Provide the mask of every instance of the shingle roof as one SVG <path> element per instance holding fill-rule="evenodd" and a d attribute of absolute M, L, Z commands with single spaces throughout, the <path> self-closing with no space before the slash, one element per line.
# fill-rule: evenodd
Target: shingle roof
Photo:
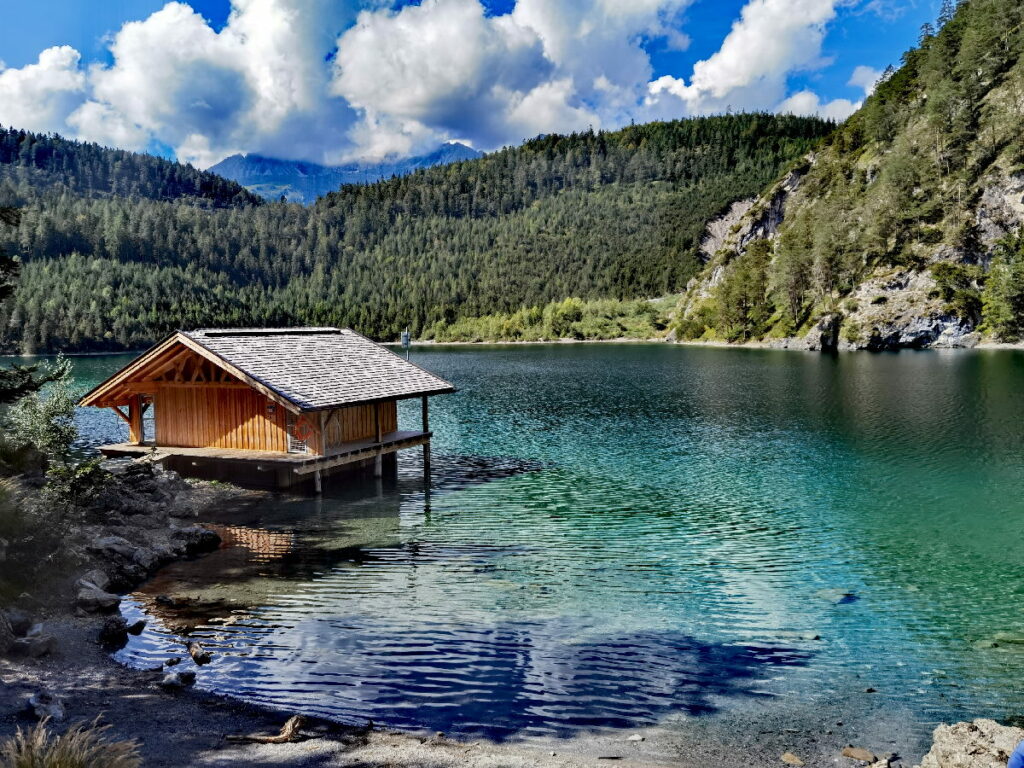
<path fill-rule="evenodd" d="M 316 410 L 360 403 L 455 392 L 451 384 L 351 330 L 332 328 L 297 328 L 293 329 L 244 329 L 228 330 L 206 329 L 182 333 L 188 338 L 304 410 Z"/>

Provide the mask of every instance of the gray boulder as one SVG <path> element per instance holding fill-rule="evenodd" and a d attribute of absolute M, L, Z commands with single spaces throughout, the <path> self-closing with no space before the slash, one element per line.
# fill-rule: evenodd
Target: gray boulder
<path fill-rule="evenodd" d="M 4 611 L 11 628 L 15 636 L 24 636 L 29 632 L 33 625 L 31 617 L 28 613 L 20 609 L 12 607 Z"/>
<path fill-rule="evenodd" d="M 75 584 L 79 589 L 91 587 L 104 591 L 108 591 L 110 587 L 110 579 L 107 573 L 100 569 L 92 569 L 84 574 Z"/>
<path fill-rule="evenodd" d="M 26 709 L 38 719 L 48 718 L 56 723 L 65 719 L 65 711 L 63 702 L 58 696 L 47 690 L 39 690 L 28 698 Z"/>
<path fill-rule="evenodd" d="M 1017 746 L 1024 740 L 1024 729 L 1000 725 L 993 720 L 978 719 L 972 722 L 963 722 L 950 725 L 941 725 L 935 729 L 932 748 L 921 761 L 919 768 L 1006 768 L 1009 757 Z"/>
<path fill-rule="evenodd" d="M 16 639 L 11 649 L 12 653 L 33 658 L 38 658 L 52 653 L 56 650 L 57 642 L 55 637 L 42 631 L 41 625 L 37 625 L 40 630 L 36 633 L 31 633 L 25 637 Z"/>
<path fill-rule="evenodd" d="M 124 538 L 117 536 L 106 536 L 100 538 L 88 545 L 88 549 L 109 559 L 131 561 L 133 555 L 136 548 Z"/>
<path fill-rule="evenodd" d="M 169 671 L 163 678 L 160 683 L 161 687 L 168 690 L 174 690 L 193 685 L 197 676 L 194 671 Z"/>
<path fill-rule="evenodd" d="M 119 615 L 106 619 L 101 627 L 98 637 L 99 642 L 104 649 L 111 651 L 118 650 L 126 645 L 128 641 L 128 626 L 125 619 Z"/>
<path fill-rule="evenodd" d="M 145 547 L 137 547 L 132 554 L 132 562 L 147 572 L 154 570 L 159 565 L 159 557 L 155 551 Z"/>
<path fill-rule="evenodd" d="M 106 592 L 94 586 L 87 586 L 79 589 L 75 601 L 76 606 L 89 613 L 111 613 L 119 607 L 121 598 L 114 594 Z"/>
<path fill-rule="evenodd" d="M 176 529 L 172 535 L 172 544 L 176 550 L 190 556 L 215 550 L 220 546 L 221 540 L 219 535 L 213 531 L 198 525 Z"/>

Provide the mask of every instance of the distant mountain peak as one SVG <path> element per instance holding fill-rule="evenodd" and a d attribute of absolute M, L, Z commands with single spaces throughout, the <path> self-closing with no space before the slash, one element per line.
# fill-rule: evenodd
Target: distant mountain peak
<path fill-rule="evenodd" d="M 425 168 L 479 158 L 483 153 L 457 141 L 449 141 L 426 154 L 407 158 L 391 158 L 378 161 L 354 162 L 337 166 L 326 166 L 306 161 L 284 160 L 252 153 L 232 155 L 211 167 L 209 171 L 236 182 L 264 198 L 275 200 L 283 196 L 289 201 L 310 204 L 323 195 L 336 190 L 344 184 L 370 183 L 391 177 L 403 175 Z"/>

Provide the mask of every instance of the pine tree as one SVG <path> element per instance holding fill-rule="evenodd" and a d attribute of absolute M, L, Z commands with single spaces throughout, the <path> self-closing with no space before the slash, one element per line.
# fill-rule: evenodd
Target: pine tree
<path fill-rule="evenodd" d="M 0 404 L 9 404 L 38 390 L 47 383 L 66 375 L 66 365 L 61 365 L 39 374 L 40 365 L 25 366 L 13 365 L 0 370 Z M 0 248 L 0 304 L 10 297 L 14 290 L 19 270 L 19 262 Z M 20 213 L 17 209 L 9 207 L 0 207 L 0 223 L 10 227 L 17 227 L 20 221 Z"/>

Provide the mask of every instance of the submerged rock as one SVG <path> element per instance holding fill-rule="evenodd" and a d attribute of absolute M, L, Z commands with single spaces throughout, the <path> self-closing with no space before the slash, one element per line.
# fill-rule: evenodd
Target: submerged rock
<path fill-rule="evenodd" d="M 839 588 L 828 588 L 819 590 L 814 594 L 818 597 L 827 600 L 835 604 L 845 604 L 854 602 L 858 600 L 857 595 L 852 591 Z"/>
<path fill-rule="evenodd" d="M 791 752 L 786 752 L 780 758 L 782 762 L 788 765 L 800 767 L 805 765 L 803 760 Z"/>
<path fill-rule="evenodd" d="M 127 629 L 128 634 L 135 635 L 140 635 L 147 625 L 147 621 L 140 619 L 128 626 Z"/>
<path fill-rule="evenodd" d="M 209 552 L 217 549 L 221 543 L 221 537 L 215 532 L 199 525 L 176 529 L 172 535 L 172 544 L 176 550 L 190 556 Z"/>
<path fill-rule="evenodd" d="M 871 752 L 862 748 L 849 745 L 842 750 L 841 755 L 865 763 L 876 763 L 876 756 Z"/>
<path fill-rule="evenodd" d="M 187 649 L 194 662 L 198 665 L 204 665 L 210 663 L 211 659 L 211 655 L 199 642 L 189 641 L 186 646 Z"/>
<path fill-rule="evenodd" d="M 1003 644 L 1024 645 L 1024 632 L 998 632 L 993 637 L 994 642 L 998 644 Z"/>
<path fill-rule="evenodd" d="M 978 719 L 972 722 L 963 722 L 952 725 L 941 725 L 935 729 L 932 748 L 921 761 L 919 768 L 1005 768 L 1012 752 L 1024 739 L 1024 729 L 1001 725 L 992 720 Z"/>

